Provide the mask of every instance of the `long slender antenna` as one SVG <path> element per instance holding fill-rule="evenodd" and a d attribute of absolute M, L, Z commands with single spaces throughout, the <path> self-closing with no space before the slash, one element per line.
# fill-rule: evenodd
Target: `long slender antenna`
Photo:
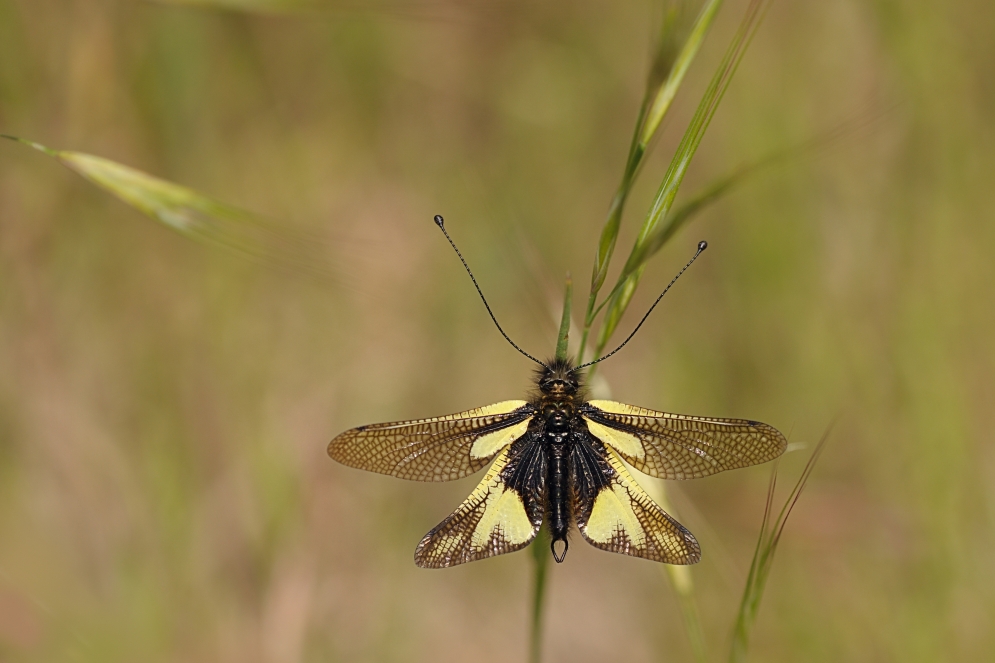
<path fill-rule="evenodd" d="M 680 277 L 707 247 L 707 241 L 700 241 L 696 253 L 671 281 L 659 296 L 630 334 L 621 344 L 612 351 L 605 355 L 590 362 L 578 366 L 576 370 L 587 367 L 600 362 L 610 357 L 619 351 L 630 341 L 646 320 L 663 297 Z"/>
<path fill-rule="evenodd" d="M 444 218 L 440 215 L 435 215 L 434 220 L 458 256 L 471 279 L 491 318 L 497 328 L 504 338 L 519 352 L 541 366 L 548 368 L 546 364 L 526 352 L 515 343 L 504 331 L 498 322 L 491 309 L 467 263 L 452 239 L 449 235 L 444 226 Z"/>

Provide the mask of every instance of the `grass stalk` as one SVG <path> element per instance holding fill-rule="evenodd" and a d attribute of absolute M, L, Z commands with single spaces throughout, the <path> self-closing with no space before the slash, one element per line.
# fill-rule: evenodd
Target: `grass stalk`
<path fill-rule="evenodd" d="M 635 291 L 649 256 L 647 248 L 668 216 L 686 172 L 699 145 L 769 5 L 771 0 L 752 0 L 730 45 L 703 96 L 669 166 L 615 287 L 599 331 L 593 355 L 599 357 L 614 332 Z"/>
<path fill-rule="evenodd" d="M 660 48 L 641 107 L 622 180 L 609 208 L 608 218 L 602 231 L 592 275 L 591 288 L 585 313 L 578 359 L 583 362 L 591 328 L 597 315 L 606 304 L 611 305 L 603 318 L 592 358 L 600 356 L 632 298 L 647 261 L 695 214 L 709 203 L 717 199 L 744 177 L 746 173 L 736 173 L 717 182 L 671 215 L 669 214 L 684 176 L 707 128 L 769 4 L 769 0 L 753 0 L 731 44 L 705 92 L 673 158 L 631 252 L 610 296 L 599 306 L 596 299 L 604 282 L 617 239 L 625 202 L 638 173 L 649 145 L 670 105 L 721 4 L 717 0 L 705 3 L 687 38 L 675 57 L 666 50 L 676 34 L 677 19 L 670 14 L 663 24 Z M 705 641 L 694 596 L 690 569 L 667 566 L 665 572 L 677 596 L 694 658 L 699 663 L 707 660 Z M 666 219 L 663 232 L 657 230 Z"/>
<path fill-rule="evenodd" d="M 531 547 L 534 565 L 533 582 L 532 612 L 530 622 L 529 659 L 530 663 L 541 663 L 542 632 L 547 576 L 550 554 L 550 536 L 546 527 L 542 527 Z M 557 338 L 555 354 L 556 359 L 563 360 L 567 358 L 572 307 L 572 280 L 569 273 L 566 278 L 564 300 L 560 325 Z"/>
<path fill-rule="evenodd" d="M 620 228 L 625 203 L 658 130 L 721 5 L 723 0 L 707 0 L 692 24 L 690 20 L 690 2 L 679 3 L 665 12 L 653 62 L 640 108 L 621 181 L 609 207 L 607 218 L 600 237 L 592 274 L 592 278 L 577 360 L 582 364 L 590 332 L 596 313 L 595 308 L 598 294 L 605 280 Z"/>
<path fill-rule="evenodd" d="M 642 247 L 637 262 L 642 265 L 655 255 L 673 236 L 699 213 L 750 178 L 774 166 L 816 151 L 859 130 L 875 120 L 875 116 L 862 113 L 794 145 L 772 151 L 759 159 L 743 164 L 712 182 L 668 214 L 665 223 L 657 227 Z M 630 279 L 620 279 L 606 297 L 595 306 L 589 317 L 593 319 L 625 288 L 632 288 L 633 284 Z"/>
<path fill-rule="evenodd" d="M 788 519 L 817 462 L 823 451 L 832 429 L 832 423 L 824 433 L 808 460 L 798 480 L 781 509 L 776 519 L 771 523 L 775 490 L 777 481 L 778 465 L 775 463 L 770 480 L 762 525 L 733 630 L 729 659 L 730 663 L 743 663 L 747 657 L 750 635 L 757 616 L 776 550 Z"/>
<path fill-rule="evenodd" d="M 563 360 L 567 358 L 569 341 L 569 333 L 571 321 L 572 309 L 572 280 L 569 272 L 566 277 L 565 288 L 565 293 L 561 319 L 557 339 L 555 354 L 556 359 Z"/>
<path fill-rule="evenodd" d="M 531 546 L 534 565 L 532 605 L 530 624 L 529 651 L 529 663 L 541 663 L 543 623 L 547 577 L 550 556 L 550 536 L 546 527 L 544 525 Z"/>

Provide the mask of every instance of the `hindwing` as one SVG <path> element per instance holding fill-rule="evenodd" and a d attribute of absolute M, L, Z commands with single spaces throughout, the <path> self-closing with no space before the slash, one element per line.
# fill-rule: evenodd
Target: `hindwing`
<path fill-rule="evenodd" d="M 704 477 L 721 471 L 763 463 L 775 459 L 786 450 L 787 440 L 776 428 L 760 422 L 740 419 L 708 418 L 660 412 L 613 401 L 593 400 L 581 406 L 581 415 L 590 433 L 617 453 L 636 469 L 652 476 L 665 479 L 687 479 Z"/>
<path fill-rule="evenodd" d="M 600 549 L 666 563 L 681 565 L 698 563 L 701 555 L 699 544 L 691 533 L 656 504 L 636 482 L 626 468 L 618 454 L 610 447 L 587 435 L 579 436 L 569 456 L 571 479 L 571 509 L 580 533 L 587 542 Z"/>
<path fill-rule="evenodd" d="M 368 425 L 346 431 L 332 440 L 328 447 L 328 454 L 334 459 L 348 466 L 417 481 L 449 481 L 467 476 L 483 468 L 497 454 L 525 434 L 535 409 L 525 401 L 511 400 L 442 417 Z"/>
<path fill-rule="evenodd" d="M 534 539 L 541 525 L 545 509 L 546 491 L 546 455 L 537 435 L 528 433 L 510 447 L 500 452 L 483 479 L 457 510 L 426 535 L 415 549 L 415 562 L 419 567 L 439 568 L 452 566 L 514 551 L 523 548 Z"/>

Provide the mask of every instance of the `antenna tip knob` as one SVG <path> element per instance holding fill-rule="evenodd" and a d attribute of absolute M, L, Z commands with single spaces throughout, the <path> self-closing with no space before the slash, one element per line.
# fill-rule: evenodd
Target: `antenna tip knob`
<path fill-rule="evenodd" d="M 438 214 L 434 216 L 434 222 L 441 228 L 445 227 L 444 226 L 444 219 L 440 214 L 439 216 Z"/>
<path fill-rule="evenodd" d="M 698 243 L 698 250 L 699 252 L 704 251 L 707 247 L 708 245 L 706 241 L 703 240 Z M 437 220 L 441 218 L 442 217 L 437 217 Z"/>

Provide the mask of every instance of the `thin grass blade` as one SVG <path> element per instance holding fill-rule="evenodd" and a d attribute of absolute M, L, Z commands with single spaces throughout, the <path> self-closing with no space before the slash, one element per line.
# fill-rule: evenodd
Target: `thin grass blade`
<path fill-rule="evenodd" d="M 558 333 L 555 354 L 556 359 L 564 361 L 567 357 L 569 341 L 569 333 L 571 322 L 572 296 L 572 280 L 569 273 L 566 278 L 565 291 L 562 315 Z"/>
<path fill-rule="evenodd" d="M 750 612 L 756 605 L 751 602 L 752 590 L 756 585 L 759 570 L 763 557 L 763 552 L 769 541 L 770 519 L 773 512 L 773 502 L 775 494 L 779 464 L 779 460 L 775 460 L 772 468 L 760 531 L 748 574 L 735 625 L 730 654 L 730 661 L 738 661 L 745 660 L 749 637 L 749 631 L 755 617 L 755 612 Z"/>
<path fill-rule="evenodd" d="M 604 283 L 617 240 L 625 203 L 655 136 L 688 70 L 707 34 L 721 5 L 723 0 L 707 0 L 692 22 L 692 6 L 698 4 L 686 0 L 669 6 L 664 14 L 651 68 L 621 181 L 611 203 L 599 241 L 592 273 L 591 287 L 578 361 L 582 360 L 598 294 Z"/>
<path fill-rule="evenodd" d="M 645 247 L 670 210 L 688 168 L 705 132 L 769 5 L 771 0 L 752 0 L 735 36 L 702 98 L 669 166 L 623 270 L 616 287 L 617 291 L 609 303 L 609 308 L 598 335 L 595 354 L 599 355 L 615 330 L 629 302 L 641 275 Z"/>
<path fill-rule="evenodd" d="M 708 0 L 702 7 L 689 31 L 685 34 L 686 17 L 690 12 L 690 3 L 684 2 L 675 10 L 668 13 L 668 18 L 664 21 L 663 37 L 650 79 L 650 87 L 656 87 L 656 92 L 652 97 L 639 134 L 638 147 L 645 151 L 651 143 L 663 119 L 669 110 L 679 88 L 690 66 L 698 52 L 722 4 L 722 0 Z M 677 49 L 678 39 L 683 39 L 683 45 Z M 674 38 L 667 39 L 667 34 L 673 34 Z"/>
<path fill-rule="evenodd" d="M 543 624 L 546 588 L 549 560 L 551 556 L 550 548 L 551 538 L 546 527 L 542 527 L 530 547 L 533 559 L 533 593 L 531 611 L 529 649 L 529 663 L 541 663 Z"/>
<path fill-rule="evenodd" d="M 746 660 L 750 636 L 760 605 L 773 562 L 774 556 L 788 519 L 810 477 L 813 470 L 824 449 L 834 426 L 829 425 L 809 458 L 799 478 L 773 523 L 770 521 L 776 484 L 777 464 L 773 470 L 768 492 L 763 522 L 734 627 L 729 659 L 731 663 L 741 663 Z"/>
<path fill-rule="evenodd" d="M 651 143 L 704 39 L 723 0 L 708 0 L 692 26 L 689 20 L 692 2 L 681 2 L 669 7 L 665 12 L 654 58 L 621 182 L 610 206 L 608 217 L 599 242 L 592 279 L 592 291 L 596 293 L 603 284 L 617 237 L 625 202 Z"/>
<path fill-rule="evenodd" d="M 338 275 L 332 267 L 327 245 L 324 241 L 278 226 L 259 216 L 226 204 L 189 188 L 158 178 L 141 171 L 104 158 L 79 152 L 55 150 L 28 140 L 4 135 L 4 137 L 32 147 L 56 159 L 89 181 L 139 211 L 169 228 L 195 241 L 220 247 L 256 261 L 305 273 L 323 280 L 338 281 Z"/>
<path fill-rule="evenodd" d="M 773 151 L 757 160 L 742 165 L 731 172 L 717 179 L 668 214 L 664 222 L 656 228 L 639 251 L 638 256 L 620 272 L 617 283 L 612 290 L 593 311 L 594 317 L 609 304 L 624 287 L 629 286 L 628 299 L 634 291 L 629 277 L 637 270 L 641 270 L 650 259 L 681 229 L 706 208 L 750 179 L 771 167 L 818 151 L 837 141 L 866 128 L 883 116 L 883 112 L 876 109 L 858 114 L 795 145 Z M 616 315 L 628 305 L 627 299 L 613 311 Z"/>

